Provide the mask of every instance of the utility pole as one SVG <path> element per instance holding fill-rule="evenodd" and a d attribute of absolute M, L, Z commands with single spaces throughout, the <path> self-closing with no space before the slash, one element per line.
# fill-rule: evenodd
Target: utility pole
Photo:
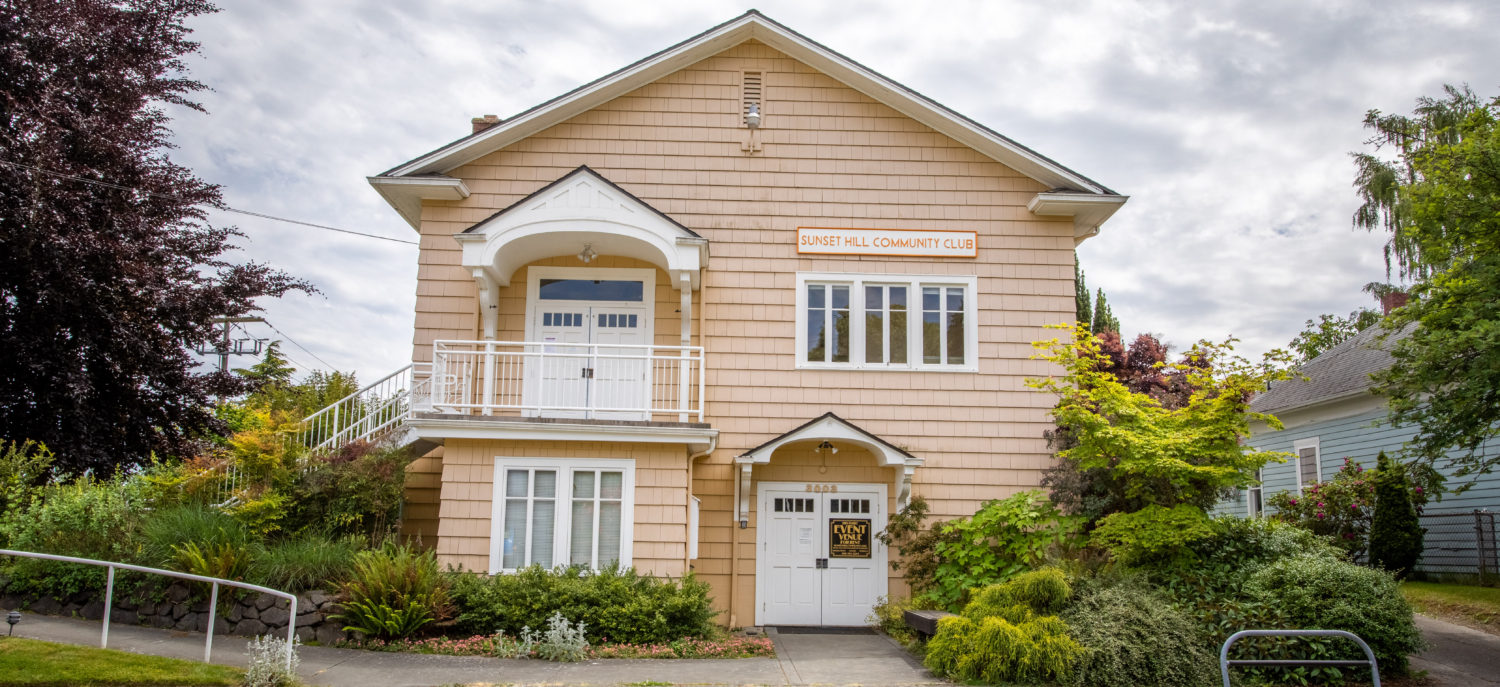
<path fill-rule="evenodd" d="M 226 317 L 210 318 L 210 324 L 223 324 L 222 338 L 219 344 L 213 349 L 219 357 L 220 373 L 227 374 L 230 355 L 253 354 L 260 354 L 262 340 L 254 339 L 232 342 L 230 337 L 233 324 L 243 323 L 264 322 L 264 318 L 256 317 Z M 199 354 L 207 354 L 209 349 L 200 349 Z M 252 343 L 248 350 L 242 343 Z M 222 404 L 224 399 L 221 393 L 218 400 Z"/>

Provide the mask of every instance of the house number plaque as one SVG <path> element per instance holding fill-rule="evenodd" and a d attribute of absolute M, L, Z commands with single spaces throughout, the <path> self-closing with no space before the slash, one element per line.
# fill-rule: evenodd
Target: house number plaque
<path fill-rule="evenodd" d="M 834 558 L 871 558 L 871 519 L 843 519 L 829 519 L 829 557 Z"/>

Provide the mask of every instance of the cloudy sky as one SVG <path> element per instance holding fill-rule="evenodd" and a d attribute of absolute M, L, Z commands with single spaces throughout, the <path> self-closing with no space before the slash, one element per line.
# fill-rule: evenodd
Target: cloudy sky
<path fill-rule="evenodd" d="M 1381 237 L 1354 231 L 1351 152 L 1363 148 L 1365 111 L 1409 112 L 1417 96 L 1438 94 L 1444 83 L 1468 83 L 1483 96 L 1500 95 L 1500 10 L 1488 2 L 1121 2 L 776 2 L 753 5 L 770 17 L 1131 197 L 1131 201 L 1079 253 L 1091 287 L 1104 287 L 1127 333 L 1154 331 L 1178 349 L 1198 339 L 1238 335 L 1249 354 L 1285 344 L 1308 318 L 1371 304 L 1360 286 L 1384 278 Z M 470 117 L 488 113 L 510 116 L 738 15 L 751 6 L 718 1 L 382 2 L 347 0 L 223 0 L 222 12 L 192 22 L 203 50 L 190 61 L 193 76 L 215 89 L 201 98 L 209 113 L 175 112 L 175 159 L 222 186 L 231 207 L 408 240 L 416 236 L 364 179 L 468 133 Z M 273 264 L 314 283 L 322 293 L 266 303 L 266 318 L 286 336 L 249 324 L 250 333 L 297 341 L 283 347 L 303 369 L 332 366 L 371 380 L 408 362 L 416 272 L 416 247 L 225 213 L 214 219 L 241 227 L 243 257 Z"/>

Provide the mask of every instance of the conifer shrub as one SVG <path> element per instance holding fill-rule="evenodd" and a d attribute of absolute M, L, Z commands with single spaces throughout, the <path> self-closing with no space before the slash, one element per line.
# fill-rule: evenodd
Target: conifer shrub
<path fill-rule="evenodd" d="M 1021 574 L 1005 582 L 988 586 L 973 593 L 973 600 L 965 607 L 962 616 L 940 620 L 937 635 L 928 643 L 925 663 L 934 673 L 960 681 L 1005 682 L 1031 684 L 1063 681 L 1070 675 L 1073 664 L 1083 654 L 1084 648 L 1068 634 L 1068 627 L 1055 615 L 1045 615 L 1064 608 L 1073 593 L 1061 571 L 1052 567 Z"/>
<path fill-rule="evenodd" d="M 1076 687 L 1136 687 L 1142 685 L 1165 687 L 1197 687 L 1213 684 L 1218 677 L 1215 658 L 1206 646 L 1200 630 L 1191 617 L 1174 606 L 1168 599 L 1139 580 L 1126 580 L 1086 590 L 1062 615 L 1073 637 L 1085 648 L 1067 682 Z"/>
<path fill-rule="evenodd" d="M 1424 531 L 1412 502 L 1411 487 L 1403 470 L 1395 467 L 1382 451 L 1378 458 L 1378 474 L 1375 487 L 1375 506 L 1370 529 L 1369 555 L 1371 564 L 1393 572 L 1398 578 L 1404 577 L 1415 567 L 1423 552 Z"/>

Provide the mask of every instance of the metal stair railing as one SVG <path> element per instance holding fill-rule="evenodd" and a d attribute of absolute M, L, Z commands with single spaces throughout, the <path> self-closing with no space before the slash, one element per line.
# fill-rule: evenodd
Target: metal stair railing
<path fill-rule="evenodd" d="M 426 383 L 425 374 L 429 368 L 427 364 L 409 364 L 356 391 L 303 419 L 299 440 L 302 445 L 314 451 L 336 448 L 357 440 L 373 440 L 397 428 L 406 421 L 411 410 L 414 383 Z"/>
<path fill-rule="evenodd" d="M 1302 666 L 1325 667 L 1348 667 L 1368 665 L 1372 672 L 1373 687 L 1381 686 L 1376 658 L 1367 643 L 1355 634 L 1339 630 L 1244 630 L 1235 633 L 1228 638 L 1221 648 L 1220 655 L 1221 674 L 1224 687 L 1231 687 L 1229 668 L 1235 666 L 1294 667 Z M 1363 661 L 1353 660 L 1268 660 L 1246 659 L 1232 660 L 1228 658 L 1229 648 L 1243 637 L 1271 637 L 1269 636 L 1290 637 L 1325 636 L 1349 638 L 1362 649 L 1368 660 Z"/>
<path fill-rule="evenodd" d="M 218 592 L 220 584 L 268 594 L 287 599 L 290 603 L 287 627 L 287 671 L 291 670 L 292 653 L 297 615 L 297 597 L 290 593 L 242 582 L 114 562 L 15 550 L 0 549 L 0 555 L 7 555 L 99 566 L 108 568 L 106 594 L 103 613 L 103 625 L 100 643 L 100 648 L 107 648 L 116 568 L 120 569 L 166 576 L 212 584 L 204 652 L 204 663 L 210 661 L 217 607 Z"/>

